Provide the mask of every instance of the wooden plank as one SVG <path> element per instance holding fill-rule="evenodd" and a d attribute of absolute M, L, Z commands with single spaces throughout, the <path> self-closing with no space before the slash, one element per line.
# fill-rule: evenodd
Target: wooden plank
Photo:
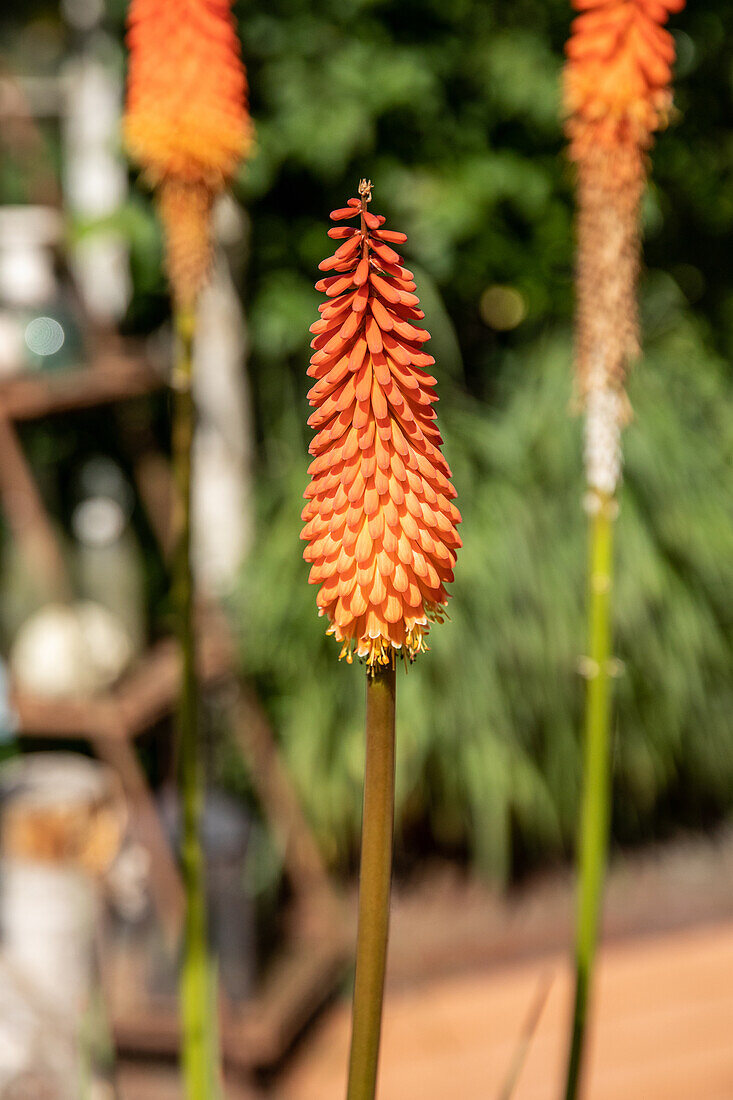
<path fill-rule="evenodd" d="M 275 738 L 259 701 L 250 687 L 238 684 L 232 687 L 231 715 L 233 734 L 261 805 L 283 853 L 283 862 L 297 897 L 314 918 L 319 918 L 337 928 L 343 927 L 340 911 L 322 856 L 305 817 L 282 758 Z"/>
<path fill-rule="evenodd" d="M 73 410 L 93 407 L 151 393 L 165 385 L 165 380 L 144 358 L 120 352 L 111 352 L 98 357 L 88 366 L 50 372 L 22 374 L 0 381 L 0 413 L 11 420 L 24 421 Z"/>
<path fill-rule="evenodd" d="M 120 726 L 109 697 L 52 700 L 13 689 L 11 695 L 13 707 L 18 718 L 18 735 L 65 739 L 89 739 L 93 737 L 120 737 Z"/>
<path fill-rule="evenodd" d="M 67 598 L 71 589 L 59 542 L 46 510 L 39 491 L 33 478 L 14 428 L 0 403 L 0 497 L 12 534 L 28 561 L 31 570 L 43 577 L 45 590 L 56 593 L 58 599 Z"/>
<path fill-rule="evenodd" d="M 334 939 L 317 942 L 306 940 L 296 943 L 271 971 L 263 985 L 245 1007 L 238 1011 L 228 1004 L 222 1004 L 220 1026 L 221 1041 L 225 1065 L 243 1072 L 271 1067 L 281 1059 L 316 1011 L 332 996 L 343 976 L 346 954 L 343 945 Z M 114 991 L 110 990 L 109 1009 L 114 1040 L 118 1051 L 139 1055 L 176 1057 L 179 1044 L 179 1018 L 174 1001 L 146 1000 L 144 990 L 140 990 L 140 999 L 115 1006 Z"/>
<path fill-rule="evenodd" d="M 118 1066 L 115 1078 L 117 1093 L 117 1100 L 183 1100 L 183 1087 L 178 1068 L 150 1062 L 144 1059 L 122 1061 Z M 263 1100 L 264 1094 L 251 1083 L 231 1077 L 225 1082 L 224 1093 L 224 1100 Z"/>
<path fill-rule="evenodd" d="M 234 1066 L 270 1067 L 280 1061 L 307 1024 L 337 989 L 342 980 L 350 954 L 341 937 L 335 935 L 329 940 L 299 942 L 272 972 L 259 996 L 247 1006 L 240 1017 L 232 1019 L 225 1030 L 227 1056 Z"/>
<path fill-rule="evenodd" d="M 165 934 L 168 947 L 172 952 L 176 949 L 182 928 L 185 904 L 182 881 L 173 851 L 163 828 L 155 801 L 135 752 L 134 744 L 123 734 L 117 738 L 101 737 L 93 739 L 93 745 L 98 756 L 119 775 L 129 812 L 129 827 L 132 834 L 149 853 L 151 861 L 150 887 L 154 905 Z"/>

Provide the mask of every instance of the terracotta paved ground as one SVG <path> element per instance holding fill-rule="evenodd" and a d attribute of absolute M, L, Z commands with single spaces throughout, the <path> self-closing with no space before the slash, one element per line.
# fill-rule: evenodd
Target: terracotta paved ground
<path fill-rule="evenodd" d="M 593 1042 L 588 1097 L 596 1100 L 733 1100 L 733 920 L 613 943 L 604 950 L 598 992 L 599 1013 Z M 554 975 L 546 1006 L 512 1100 L 558 1100 L 564 1055 L 564 1033 L 570 1000 L 570 975 L 563 957 L 552 955 L 502 968 L 480 968 L 459 976 L 437 976 L 423 983 L 390 991 L 385 1016 L 379 1100 L 497 1100 L 514 1054 L 520 1033 L 545 974 Z M 310 1033 L 279 1082 L 276 1100 L 343 1100 L 348 1037 L 348 1005 L 340 1002 L 327 1013 Z"/>

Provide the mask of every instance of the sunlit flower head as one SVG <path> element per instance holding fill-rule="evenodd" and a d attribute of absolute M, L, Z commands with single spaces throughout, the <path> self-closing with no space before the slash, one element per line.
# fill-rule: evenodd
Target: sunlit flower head
<path fill-rule="evenodd" d="M 127 150 L 159 190 L 160 211 L 166 232 L 168 271 L 176 297 L 188 303 L 194 298 L 205 277 L 209 261 L 210 211 L 214 197 L 227 185 L 250 146 L 252 129 L 247 106 L 247 85 L 229 0 L 131 0 L 128 17 L 129 70 L 123 132 Z"/>
<path fill-rule="evenodd" d="M 566 51 L 564 93 L 569 154 L 577 166 L 577 253 L 576 276 L 577 302 L 576 340 L 577 392 L 583 404 L 591 391 L 614 390 L 620 398 L 617 402 L 602 401 L 604 410 L 617 405 L 622 417 L 628 415 L 623 385 L 628 368 L 639 351 L 637 285 L 640 262 L 639 210 L 647 174 L 647 154 L 656 131 L 665 125 L 672 107 L 671 78 L 675 54 L 673 38 L 665 26 L 670 13 L 683 9 L 684 0 L 573 0 L 574 7 L 582 13 L 574 20 Z"/>
<path fill-rule="evenodd" d="M 671 12 L 679 12 L 686 0 L 573 0 L 573 6 L 582 13 L 575 19 L 567 46 L 564 87 L 568 134 L 571 141 L 571 155 L 578 161 L 599 145 L 611 150 L 625 145 L 641 152 L 650 146 L 653 133 L 666 123 L 672 104 L 670 85 L 675 54 L 673 38 L 664 27 Z"/>
<path fill-rule="evenodd" d="M 157 182 L 170 175 L 191 183 L 204 183 L 214 191 L 220 190 L 233 175 L 239 162 L 246 154 L 251 138 L 251 126 L 247 108 L 247 83 L 228 0 L 131 0 L 128 19 L 129 75 L 124 129 L 126 143 L 131 155 Z"/>
<path fill-rule="evenodd" d="M 423 648 L 431 620 L 440 620 L 460 543 L 456 528 L 460 520 L 435 418 L 435 379 L 424 370 L 435 362 L 423 349 L 430 335 L 419 325 L 423 317 L 413 279 L 395 248 L 407 239 L 404 234 L 383 229 L 385 218 L 368 211 L 372 185 L 363 180 L 358 195 L 330 216 L 337 223 L 356 221 L 356 226 L 338 224 L 328 235 L 340 242 L 333 256 L 319 266 L 329 274 L 316 285 L 326 296 L 320 319 L 312 326 L 314 350 L 308 374 L 317 380 L 308 397 L 315 410 L 307 423 L 318 431 L 309 448 L 313 457 L 301 536 L 308 544 L 303 556 L 311 564 L 310 583 L 320 586 L 316 602 L 349 661 L 354 651 L 370 665 L 393 663 L 397 653 L 410 660 Z"/>

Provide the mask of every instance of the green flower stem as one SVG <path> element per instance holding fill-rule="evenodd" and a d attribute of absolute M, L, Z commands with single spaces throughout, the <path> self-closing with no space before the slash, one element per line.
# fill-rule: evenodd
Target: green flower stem
<path fill-rule="evenodd" d="M 366 699 L 366 754 L 362 830 L 356 966 L 347 1100 L 371 1100 L 375 1098 L 387 948 L 392 859 L 394 810 L 395 668 L 377 666 L 372 674 L 367 674 Z"/>
<path fill-rule="evenodd" d="M 576 1100 L 579 1090 L 585 1042 L 587 1017 L 597 943 L 607 855 L 610 818 L 610 707 L 611 701 L 609 667 L 611 659 L 611 631 L 610 616 L 612 569 L 612 526 L 616 505 L 615 498 L 596 495 L 597 507 L 590 518 L 589 579 L 588 607 L 589 655 L 585 718 L 584 781 L 579 840 L 579 874 L 576 943 L 576 980 L 571 1042 L 567 1069 L 566 1100 Z"/>
<path fill-rule="evenodd" d="M 194 597 L 191 563 L 191 457 L 195 417 L 192 383 L 192 350 L 195 322 L 194 309 L 179 308 L 174 315 L 178 352 L 173 381 L 173 409 L 172 442 L 175 501 L 174 529 L 177 540 L 173 563 L 173 593 L 182 659 L 182 680 L 178 713 L 179 765 L 182 811 L 182 838 L 181 855 L 186 907 L 184 927 L 184 948 L 180 985 L 182 1056 L 186 1100 L 211 1100 L 216 1069 L 212 1012 L 212 974 L 208 952 L 204 864 L 200 833 L 203 799 L 203 785 L 198 739 L 198 695 L 195 665 Z"/>

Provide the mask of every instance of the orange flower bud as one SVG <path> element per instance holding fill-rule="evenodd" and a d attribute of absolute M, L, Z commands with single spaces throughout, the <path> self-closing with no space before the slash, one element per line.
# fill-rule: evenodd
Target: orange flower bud
<path fill-rule="evenodd" d="M 160 186 L 160 211 L 166 232 L 169 276 L 177 299 L 190 305 L 205 278 L 210 254 L 210 211 L 214 196 L 225 187 L 251 144 L 251 124 L 247 108 L 247 85 L 229 0 L 131 0 L 128 18 L 129 73 L 123 134 L 130 155 L 144 168 L 151 182 Z"/>
<path fill-rule="evenodd" d="M 461 517 L 455 505 L 451 474 L 440 449 L 442 441 L 435 422 L 435 378 L 424 371 L 435 362 L 423 349 L 429 335 L 419 324 L 423 317 L 412 276 L 393 246 L 406 241 L 405 235 L 382 229 L 385 219 L 368 211 L 372 185 L 362 180 L 358 197 L 330 215 L 335 222 L 359 219 L 358 227 L 339 226 L 328 233 L 339 242 L 336 252 L 319 266 L 327 274 L 315 287 L 326 294 L 319 321 L 311 327 L 313 352 L 308 374 L 317 380 L 308 397 L 315 410 L 307 423 L 318 431 L 310 446 L 311 461 L 301 537 L 308 542 L 303 558 L 311 563 L 310 582 L 321 586 L 316 601 L 349 662 L 355 653 L 369 664 L 393 664 L 396 650 L 410 661 L 422 649 L 431 619 L 440 621 L 460 542 L 456 529 Z"/>

